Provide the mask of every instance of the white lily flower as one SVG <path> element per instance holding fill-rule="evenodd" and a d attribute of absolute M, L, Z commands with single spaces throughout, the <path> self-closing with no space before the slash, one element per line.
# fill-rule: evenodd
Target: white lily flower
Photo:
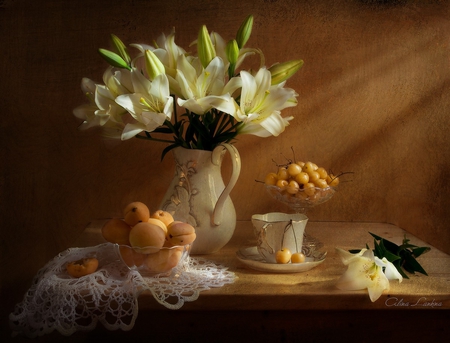
<path fill-rule="evenodd" d="M 251 134 L 262 137 L 277 136 L 285 130 L 285 128 L 293 118 L 292 116 L 285 118 L 281 117 L 281 110 L 288 107 L 295 106 L 297 102 L 295 98 L 298 94 L 294 90 L 277 86 L 271 86 L 271 73 L 265 68 L 261 68 L 255 76 L 245 71 L 241 71 L 240 75 L 242 82 L 242 88 L 239 107 L 234 115 L 236 119 L 242 123 L 239 132 Z"/>
<path fill-rule="evenodd" d="M 143 69 L 145 62 L 141 60 L 146 50 L 152 51 L 160 60 L 163 64 L 166 70 L 166 74 L 175 79 L 178 57 L 181 55 L 185 55 L 186 51 L 175 43 L 175 29 L 172 29 L 171 33 L 167 37 L 165 34 L 161 34 L 158 38 L 156 42 L 156 47 L 144 44 L 130 44 L 141 52 L 138 59 L 135 60 L 135 65 L 140 65 Z"/>
<path fill-rule="evenodd" d="M 107 87 L 103 85 L 97 85 L 95 95 L 95 102 L 99 109 L 95 113 L 96 116 L 99 117 L 100 122 L 99 123 L 101 127 L 109 120 L 120 121 L 120 115 L 125 113 L 124 109 L 115 102 L 116 95 Z"/>
<path fill-rule="evenodd" d="M 217 57 L 218 56 L 223 59 L 224 65 L 224 69 L 227 70 L 229 65 L 226 52 L 226 46 L 227 44 L 225 40 L 216 32 L 212 31 L 210 35 L 212 43 L 213 43 L 216 53 Z"/>
<path fill-rule="evenodd" d="M 103 81 L 105 85 L 110 91 L 114 95 L 116 96 L 133 92 L 133 86 L 131 76 L 131 71 L 124 69 L 118 70 L 114 68 L 110 67 L 104 72 L 103 77 Z"/>
<path fill-rule="evenodd" d="M 95 111 L 97 111 L 98 107 L 95 103 L 95 94 L 96 84 L 91 79 L 87 78 L 83 78 L 81 84 L 81 88 L 84 93 L 90 102 L 79 106 L 73 110 L 73 114 L 78 118 L 83 120 L 83 123 L 79 127 L 79 129 L 84 130 L 96 126 L 100 126 L 100 118 L 95 116 Z"/>
<path fill-rule="evenodd" d="M 383 267 L 389 268 L 389 276 L 397 279 L 401 282 L 403 277 L 398 273 L 392 273 L 392 268 L 396 269 L 392 264 L 384 258 L 381 260 L 373 255 L 372 250 L 362 249 L 358 254 L 353 254 L 337 247 L 336 250 L 340 256 L 344 265 L 348 265 L 348 270 L 339 278 L 337 285 L 338 288 L 344 290 L 359 290 L 368 289 L 369 296 L 372 302 L 377 300 L 385 290 L 389 290 L 390 287 L 388 278 L 383 271 Z"/>
<path fill-rule="evenodd" d="M 393 280 L 398 279 L 400 284 L 402 282 L 403 278 L 402 276 L 394 265 L 384 257 L 380 260 L 376 255 L 374 258 L 375 262 L 378 266 L 382 267 L 384 271 L 384 273 L 389 280 Z"/>
<path fill-rule="evenodd" d="M 106 88 L 109 92 L 108 99 L 113 99 L 114 103 L 108 100 L 109 111 L 106 112 L 109 116 L 108 120 L 102 122 L 101 124 L 105 130 L 108 127 L 112 128 L 116 131 L 124 128 L 125 125 L 123 121 L 127 111 L 121 106 L 115 102 L 115 100 L 119 95 L 131 93 L 134 91 L 134 86 L 132 80 L 132 75 L 131 71 L 122 69 L 120 71 L 113 68 L 108 68 L 103 75 L 103 80 Z M 106 135 L 110 136 L 112 135 L 108 134 Z"/>
<path fill-rule="evenodd" d="M 83 104 L 77 107 L 73 110 L 73 114 L 78 118 L 83 120 L 82 124 L 79 127 L 80 130 L 86 130 L 92 127 L 101 125 L 100 124 L 100 117 L 95 116 L 95 112 L 99 109 L 98 108 L 95 104 Z"/>
<path fill-rule="evenodd" d="M 223 60 L 219 57 L 215 57 L 209 64 L 206 69 L 200 68 L 197 63 L 198 59 L 194 59 L 191 64 L 183 54 L 179 59 L 178 64 L 178 70 L 176 78 L 179 85 L 182 98 L 178 98 L 178 104 L 183 107 L 194 113 L 201 115 L 209 111 L 213 108 L 228 114 L 233 114 L 235 110 L 234 102 L 229 93 L 225 93 L 225 74 Z"/>
<path fill-rule="evenodd" d="M 126 111 L 114 101 L 119 90 L 126 91 L 126 89 L 120 84 L 123 83 L 130 85 L 130 83 L 125 81 L 127 77 L 125 72 L 119 75 L 112 74 L 112 68 L 108 68 L 104 74 L 104 81 L 114 90 L 111 90 L 108 86 L 96 84 L 91 80 L 87 78 L 83 78 L 81 87 L 89 99 L 89 104 L 82 105 L 73 110 L 74 115 L 84 121 L 79 128 L 83 130 L 96 126 L 103 126 L 109 121 L 113 121 L 117 123 L 121 123 L 121 117 Z"/>
<path fill-rule="evenodd" d="M 165 74 L 160 74 L 151 82 L 144 78 L 139 76 L 140 72 L 133 68 L 134 75 L 132 78 L 137 92 L 130 94 L 119 95 L 114 101 L 127 110 L 131 115 L 135 121 L 126 124 L 122 136 L 122 140 L 130 139 L 143 131 L 151 132 L 160 126 L 164 124 L 165 120 L 170 120 L 173 112 L 173 99 L 170 95 L 168 79 Z"/>
<path fill-rule="evenodd" d="M 141 71 L 141 76 L 150 80 L 145 63 L 145 50 L 149 50 L 153 52 L 163 64 L 165 69 L 165 73 L 169 81 L 170 89 L 173 94 L 179 95 L 180 93 L 179 87 L 177 81 L 175 80 L 176 70 L 171 66 L 171 62 L 170 53 L 163 49 L 156 49 L 148 45 L 138 44 L 131 44 L 142 52 L 132 61 L 133 70 L 134 69 Z"/>

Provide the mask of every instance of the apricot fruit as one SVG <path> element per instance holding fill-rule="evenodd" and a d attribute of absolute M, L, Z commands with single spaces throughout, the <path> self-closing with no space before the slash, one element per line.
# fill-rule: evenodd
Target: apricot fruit
<path fill-rule="evenodd" d="M 147 222 L 158 226 L 167 234 L 167 228 L 166 224 L 162 221 L 158 219 L 154 218 L 149 218 Z"/>
<path fill-rule="evenodd" d="M 79 260 L 70 262 L 66 265 L 66 268 L 69 275 L 73 277 L 80 278 L 80 277 L 94 273 L 97 270 L 98 266 L 98 259 L 94 258 L 84 258 Z"/>
<path fill-rule="evenodd" d="M 135 248 L 137 252 L 144 253 L 154 253 L 158 251 L 164 244 L 166 236 L 164 230 L 160 226 L 150 223 L 146 221 L 136 224 L 131 230 L 129 236 L 130 245 Z"/>
<path fill-rule="evenodd" d="M 103 226 L 101 231 L 103 236 L 105 240 L 109 242 L 114 243 L 121 245 L 129 245 L 129 235 L 131 228 L 126 222 L 119 218 L 112 218 L 106 222 Z"/>
<path fill-rule="evenodd" d="M 119 249 L 121 257 L 123 261 L 127 266 L 131 268 L 134 267 L 140 267 L 144 263 L 146 255 L 141 253 L 136 252 L 134 249 L 129 246 L 119 246 Z"/>
<path fill-rule="evenodd" d="M 147 255 L 145 263 L 148 271 L 155 274 L 158 273 L 162 273 L 167 272 L 174 268 L 177 265 L 181 258 L 183 249 L 180 246 L 175 248 L 165 248 L 156 253 Z"/>
<path fill-rule="evenodd" d="M 132 202 L 127 205 L 124 209 L 124 220 L 128 225 L 133 226 L 140 222 L 147 222 L 150 217 L 150 212 L 148 208 L 144 203 L 140 202 Z"/>
<path fill-rule="evenodd" d="M 174 219 L 172 215 L 168 212 L 163 210 L 158 210 L 154 212 L 153 212 L 150 217 L 153 218 L 155 218 L 160 220 L 167 226 L 174 221 Z"/>
<path fill-rule="evenodd" d="M 173 246 L 191 244 L 196 238 L 195 228 L 189 224 L 179 221 L 175 221 L 168 225 L 167 239 L 168 243 Z"/>

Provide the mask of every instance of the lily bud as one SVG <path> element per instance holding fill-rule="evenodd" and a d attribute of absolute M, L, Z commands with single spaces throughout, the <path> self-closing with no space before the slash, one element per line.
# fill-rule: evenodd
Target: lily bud
<path fill-rule="evenodd" d="M 161 61 L 158 58 L 153 52 L 149 50 L 145 50 L 145 55 L 146 69 L 150 79 L 152 81 L 159 75 L 161 74 L 165 74 L 165 68 Z"/>
<path fill-rule="evenodd" d="M 239 56 L 239 48 L 236 40 L 230 40 L 227 44 L 226 49 L 226 53 L 228 60 L 231 64 L 236 64 L 237 60 Z"/>
<path fill-rule="evenodd" d="M 115 67 L 129 69 L 127 70 L 131 70 L 130 66 L 127 63 L 122 57 L 115 53 L 111 51 L 104 49 L 99 49 L 98 51 L 103 58 L 111 65 Z"/>
<path fill-rule="evenodd" d="M 239 51 L 240 51 L 237 43 L 236 40 L 230 40 L 227 44 L 226 48 L 226 52 L 227 58 L 230 64 L 229 63 L 228 71 L 228 75 L 230 79 L 234 76 L 236 65 L 239 55 Z"/>
<path fill-rule="evenodd" d="M 252 31 L 253 21 L 253 16 L 249 15 L 244 21 L 241 25 L 237 33 L 236 38 L 237 43 L 239 48 L 243 48 L 244 46 L 247 42 L 250 37 Z"/>
<path fill-rule="evenodd" d="M 127 49 L 124 43 L 118 37 L 113 34 L 111 34 L 111 39 L 114 46 L 119 55 L 129 64 L 131 62 L 131 58 L 128 53 Z"/>
<path fill-rule="evenodd" d="M 278 84 L 286 80 L 292 76 L 303 66 L 304 62 L 303 60 L 293 60 L 285 62 L 276 64 L 272 66 L 268 69 L 271 73 L 272 79 L 271 84 L 274 85 Z"/>
<path fill-rule="evenodd" d="M 201 64 L 205 69 L 209 64 L 216 56 L 216 52 L 211 40 L 209 33 L 205 25 L 203 25 L 199 32 L 197 43 L 197 49 Z"/>

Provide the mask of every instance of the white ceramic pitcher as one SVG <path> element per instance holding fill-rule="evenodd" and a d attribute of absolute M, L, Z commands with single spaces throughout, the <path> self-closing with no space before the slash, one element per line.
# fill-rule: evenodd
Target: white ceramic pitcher
<path fill-rule="evenodd" d="M 197 236 L 191 250 L 191 254 L 205 254 L 217 252 L 232 238 L 236 224 L 236 214 L 234 206 L 229 195 L 236 183 L 240 174 L 241 164 L 240 155 L 235 147 L 227 143 L 223 143 L 211 151 L 184 148 L 178 147 L 172 150 L 176 165 L 175 175 L 161 203 L 160 208 L 172 214 L 175 220 L 186 222 L 195 227 Z M 227 150 L 231 154 L 232 172 L 229 182 L 225 186 L 221 172 L 222 161 Z"/>

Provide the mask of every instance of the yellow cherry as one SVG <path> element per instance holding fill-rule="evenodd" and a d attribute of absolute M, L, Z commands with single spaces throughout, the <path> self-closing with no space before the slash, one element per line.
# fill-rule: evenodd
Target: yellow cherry
<path fill-rule="evenodd" d="M 276 261 L 276 262 L 280 264 L 284 264 L 289 263 L 289 262 L 291 259 L 291 254 L 290 250 L 284 247 L 282 249 L 276 252 L 276 257 L 275 255 Z"/>
<path fill-rule="evenodd" d="M 306 258 L 306 256 L 302 253 L 297 252 L 297 253 L 292 254 L 291 258 L 291 262 L 294 263 L 301 263 L 305 262 Z"/>

